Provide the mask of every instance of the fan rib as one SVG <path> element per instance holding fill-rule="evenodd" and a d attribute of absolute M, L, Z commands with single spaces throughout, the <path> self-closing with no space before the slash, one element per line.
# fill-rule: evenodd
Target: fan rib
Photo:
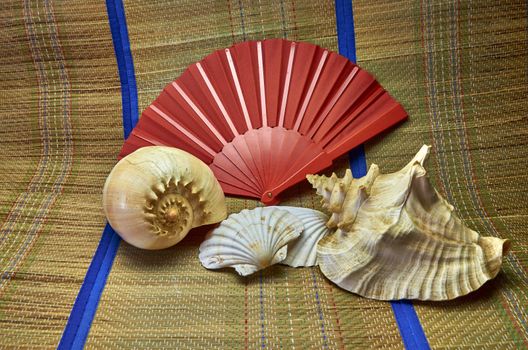
<path fill-rule="evenodd" d="M 265 84 L 266 107 L 268 126 L 273 127 L 277 126 L 278 122 L 281 94 L 282 94 L 281 89 L 283 85 L 284 73 L 283 75 L 284 68 L 287 64 L 287 57 L 286 48 L 290 46 L 288 42 L 276 39 L 271 39 L 263 42 L 262 46 L 263 60 L 265 64 L 264 70 Z"/>
<path fill-rule="evenodd" d="M 152 108 L 147 108 L 142 115 L 137 125 L 139 127 L 134 129 L 125 143 L 119 157 L 123 157 L 139 148 L 153 145 L 140 140 L 139 136 L 150 141 L 155 140 L 164 145 L 170 144 L 174 147 L 183 149 L 193 154 L 206 163 L 210 163 L 214 157 L 190 139 L 184 134 L 160 116 Z M 131 143 L 138 144 L 138 146 L 134 148 L 126 150 L 124 148 Z M 216 153 L 220 149 L 213 148 Z"/>
<path fill-rule="evenodd" d="M 348 137 L 341 140 L 330 146 L 325 146 L 328 148 L 327 152 L 330 157 L 337 157 L 347 151 L 363 143 L 386 129 L 391 127 L 405 119 L 406 113 L 400 105 L 398 105 L 393 107 L 389 112 L 383 114 L 383 118 L 378 118 L 367 124 L 359 126 L 357 130 Z"/>
<path fill-rule="evenodd" d="M 205 144 L 198 138 L 183 127 L 178 123 L 166 115 L 163 111 L 159 110 L 156 106 L 152 104 L 150 107 L 155 112 L 166 121 L 172 125 L 191 140 L 198 145 L 208 153 L 212 156 L 214 157 L 216 153 L 209 147 Z"/>
<path fill-rule="evenodd" d="M 274 171 L 271 182 L 272 186 L 278 181 L 277 179 L 288 165 L 287 162 L 289 158 L 289 152 L 291 152 L 291 148 L 284 146 L 285 142 L 285 137 L 286 133 L 282 129 L 278 128 L 274 128 L 275 132 L 272 132 L 271 135 L 272 143 L 275 150 L 280 150 L 276 153 L 280 152 L 280 157 L 276 157 L 274 161 Z M 274 157 L 277 155 L 273 152 L 271 152 L 270 157 Z"/>
<path fill-rule="evenodd" d="M 246 163 L 246 162 L 232 144 L 228 144 L 225 149 L 221 153 L 217 154 L 213 162 L 214 166 L 221 169 L 225 171 L 233 166 L 237 168 L 242 174 L 233 177 L 241 176 L 249 181 L 245 183 L 254 188 L 258 188 L 260 187 L 256 180 L 256 176 L 248 176 L 253 173 Z"/>
<path fill-rule="evenodd" d="M 329 102 L 321 113 L 316 123 L 312 128 L 309 135 L 314 138 L 321 125 L 327 120 L 327 117 L 335 106 L 337 102 L 341 97 L 344 92 L 359 70 L 360 69 L 356 66 L 350 73 L 340 87 L 336 93 Z"/>
<path fill-rule="evenodd" d="M 234 149 L 236 156 L 237 154 L 238 158 L 235 162 L 235 159 L 225 156 L 225 159 L 235 167 L 240 170 L 242 174 L 240 175 L 248 180 L 248 184 L 249 186 L 249 182 L 252 188 L 260 189 L 262 186 L 258 183 L 256 182 L 256 178 L 254 177 L 249 176 L 246 174 L 252 174 L 251 170 L 248 167 L 246 163 L 243 159 L 240 158 L 240 154 L 235 150 Z"/>
<path fill-rule="evenodd" d="M 214 99 L 222 114 L 226 120 L 232 132 L 235 136 L 239 134 L 234 125 L 229 115 L 212 84 L 211 83 L 200 62 L 198 62 L 197 65 L 199 71 L 202 77 Z"/>
<path fill-rule="evenodd" d="M 287 178 L 274 188 L 266 189 L 262 193 L 261 201 L 267 205 L 273 204 L 278 202 L 277 195 L 292 185 L 297 183 L 306 178 L 306 174 L 315 173 L 330 166 L 332 163 L 332 158 L 329 158 L 329 154 L 322 152 L 315 157 L 301 168 L 297 169 L 297 170 L 294 174 Z"/>
<path fill-rule="evenodd" d="M 231 50 L 231 54 L 233 59 L 242 92 L 248 113 L 253 129 L 257 129 L 262 127 L 262 119 L 260 107 L 258 60 L 255 40 L 239 45 Z"/>
<path fill-rule="evenodd" d="M 135 134 L 134 135 L 134 136 L 152 145 L 157 146 L 164 146 L 164 144 L 160 141 L 156 139 L 158 138 L 152 137 L 148 137 L 143 135 Z"/>
<path fill-rule="evenodd" d="M 266 183 L 266 171 L 263 166 L 263 162 L 261 154 L 260 139 L 258 133 L 255 137 L 255 133 L 252 132 L 251 134 L 248 133 L 244 135 L 243 140 L 246 145 L 251 155 L 251 159 L 253 159 L 254 168 L 258 174 L 260 179 L 259 183 L 263 189 Z"/>
<path fill-rule="evenodd" d="M 225 49 L 225 53 L 228 60 L 229 65 L 231 73 L 235 86 L 237 93 L 243 112 L 247 127 L 247 130 L 251 130 L 253 129 L 252 125 L 247 108 L 242 91 L 238 77 L 231 54 L 229 49 Z"/>
<path fill-rule="evenodd" d="M 308 90 L 307 94 L 304 100 L 300 111 L 297 117 L 296 122 L 292 130 L 298 131 L 309 103 L 316 85 L 318 81 L 327 57 L 329 51 L 325 50 L 320 60 L 317 68 Z"/>
<path fill-rule="evenodd" d="M 247 182 L 241 181 L 239 177 L 237 177 L 235 173 L 230 172 L 228 168 L 226 169 L 223 168 L 214 163 L 210 165 L 212 170 L 219 182 L 228 184 L 232 186 L 237 188 L 242 189 L 248 193 L 250 193 L 258 198 L 261 193 L 261 189 L 253 184 Z"/>
<path fill-rule="evenodd" d="M 261 136 L 256 138 L 256 142 L 260 161 L 258 162 L 259 166 L 263 179 L 263 185 L 271 183 L 269 177 L 271 168 L 269 162 L 269 150 L 273 148 L 271 148 L 271 144 L 268 140 L 267 128 L 265 129 L 259 129 L 262 131 L 259 136 Z"/>
<path fill-rule="evenodd" d="M 237 153 L 239 158 L 243 160 L 249 170 L 255 179 L 259 186 L 258 187 L 260 191 L 263 187 L 263 180 L 257 168 L 256 162 L 254 158 L 252 157 L 252 153 L 248 145 L 244 136 L 239 136 L 232 141 L 234 148 L 233 148 Z"/>
<path fill-rule="evenodd" d="M 258 63 L 259 79 L 259 83 L 261 103 L 262 121 L 262 126 L 264 127 L 268 126 L 266 106 L 265 82 L 264 79 L 264 68 L 262 48 L 262 42 L 258 41 L 257 44 Z"/>
<path fill-rule="evenodd" d="M 237 188 L 246 192 L 247 193 L 251 193 L 258 197 L 260 195 L 260 191 L 256 187 L 251 184 L 241 181 L 239 177 L 235 176 L 235 174 L 231 172 L 229 168 L 225 169 L 220 167 L 216 164 L 212 164 L 211 167 L 212 170 L 219 182 L 224 183 Z"/>
<path fill-rule="evenodd" d="M 319 147 L 309 139 L 305 137 L 301 137 L 294 147 L 292 147 L 293 151 L 288 166 L 288 170 L 284 172 L 284 173 L 280 181 L 281 182 L 297 173 L 299 168 L 302 168 L 303 165 L 311 162 L 313 158 L 319 154 L 324 153 L 324 150 Z"/>
<path fill-rule="evenodd" d="M 273 187 L 280 183 L 294 171 L 292 165 L 296 162 L 299 157 L 299 149 L 302 153 L 306 149 L 310 142 L 311 141 L 294 131 L 281 128 L 282 140 L 280 151 L 281 151 L 280 157 L 284 160 L 281 168 L 277 168 L 277 172 L 272 182 L 268 184 L 269 187 Z"/>
<path fill-rule="evenodd" d="M 196 114 L 209 129 L 217 138 L 224 146 L 227 142 L 223 136 L 220 133 L 200 110 L 183 90 L 176 82 L 173 82 L 172 85 L 183 98 Z"/>
<path fill-rule="evenodd" d="M 150 140 L 131 133 L 118 156 L 118 159 L 122 159 L 125 155 L 134 151 L 139 148 L 147 146 L 156 146 L 160 145 L 163 146 L 164 144 L 157 141 Z"/>
<path fill-rule="evenodd" d="M 383 89 L 379 89 L 366 99 L 361 105 L 357 107 L 354 111 L 344 118 L 342 122 L 338 124 L 337 121 L 334 123 L 335 127 L 329 131 L 324 135 L 315 135 L 314 139 L 324 145 L 325 147 L 334 141 L 339 134 L 348 126 L 352 123 L 357 121 L 366 111 L 371 106 L 375 103 L 377 99 L 383 96 L 384 91 Z"/>
<path fill-rule="evenodd" d="M 235 195 L 243 196 L 245 197 L 253 195 L 256 199 L 261 194 L 255 195 L 257 192 L 244 189 L 241 188 L 231 184 L 224 181 L 215 173 L 215 174 L 225 193 L 229 193 Z"/>
<path fill-rule="evenodd" d="M 269 128 L 263 128 L 262 131 L 264 135 L 261 142 L 263 151 L 262 156 L 265 160 L 264 167 L 267 177 L 267 182 L 262 187 L 268 186 L 272 183 L 273 179 L 275 173 L 280 170 L 275 167 L 274 160 L 278 158 L 276 153 L 271 150 L 274 150 L 276 145 L 273 144 L 273 138 L 272 140 L 273 133 L 273 129 Z"/>
<path fill-rule="evenodd" d="M 292 72 L 293 62 L 295 54 L 295 49 L 296 45 L 293 41 L 291 44 L 286 74 L 286 78 L 284 83 L 284 87 L 281 106 L 278 126 L 283 127 L 284 125 L 285 114 L 286 106 L 290 84 Z"/>
<path fill-rule="evenodd" d="M 277 203 L 279 194 L 293 185 L 303 180 L 308 173 L 316 173 L 330 166 L 334 160 L 353 148 L 405 119 L 407 115 L 402 106 L 388 94 L 372 75 L 339 54 L 309 43 L 302 43 L 279 39 L 241 42 L 229 48 L 218 50 L 191 66 L 163 90 L 156 100 L 147 108 L 119 154 L 120 159 L 141 147 L 156 145 L 166 145 L 180 148 L 195 155 L 210 166 L 226 194 L 256 197 L 266 204 Z"/>
<path fill-rule="evenodd" d="M 313 128 L 313 124 L 317 123 L 322 118 L 321 113 L 333 93 L 338 87 L 340 83 L 346 76 L 348 69 L 346 69 L 353 65 L 348 61 L 335 53 L 327 57 L 325 66 L 324 66 L 319 78 L 319 81 L 308 104 L 307 108 L 299 129 L 303 135 L 307 135 L 311 138 L 311 132 Z"/>

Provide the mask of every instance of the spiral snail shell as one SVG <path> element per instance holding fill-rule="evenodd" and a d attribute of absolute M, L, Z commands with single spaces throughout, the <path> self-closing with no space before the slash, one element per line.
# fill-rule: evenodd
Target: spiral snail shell
<path fill-rule="evenodd" d="M 183 239 L 192 228 L 221 221 L 227 216 L 224 194 L 218 182 L 207 165 L 193 155 L 175 148 L 159 146 L 152 146 L 139 149 L 119 161 L 108 176 L 103 191 L 103 206 L 107 219 L 114 230 L 128 243 L 139 248 L 148 249 L 163 249 L 171 246 Z"/>

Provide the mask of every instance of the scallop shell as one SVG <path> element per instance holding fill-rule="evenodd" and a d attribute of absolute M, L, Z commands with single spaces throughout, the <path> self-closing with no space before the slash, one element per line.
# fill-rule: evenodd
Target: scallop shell
<path fill-rule="evenodd" d="M 332 212 L 331 225 L 337 227 L 336 231 L 320 240 L 317 250 L 319 265 L 324 275 L 342 288 L 369 298 L 384 300 L 407 299 L 434 300 L 448 300 L 470 293 L 498 274 L 503 258 L 509 247 L 509 241 L 493 237 L 480 237 L 478 233 L 465 226 L 455 213 L 453 206 L 443 199 L 430 183 L 423 165 L 429 151 L 429 146 L 423 146 L 410 163 L 398 172 L 384 175 L 379 173 L 376 166 L 371 167 L 367 176 L 356 180 L 347 175 L 343 178 L 312 176 L 308 179 L 322 196 L 326 207 Z"/>
<path fill-rule="evenodd" d="M 245 276 L 282 261 L 286 258 L 289 242 L 299 237 L 303 229 L 303 225 L 301 221 L 287 211 L 272 207 L 259 207 L 252 210 L 243 210 L 239 213 L 231 215 L 209 234 L 200 246 L 199 258 L 203 266 L 209 269 L 216 269 L 226 267 L 233 267 L 240 275 Z"/>
<path fill-rule="evenodd" d="M 207 165 L 193 155 L 175 148 L 158 146 L 140 148 L 119 161 L 108 176 L 103 191 L 103 208 L 111 226 L 126 242 L 137 247 L 147 249 L 162 249 L 178 243 L 193 227 L 219 222 L 227 216 L 224 194 L 218 182 Z"/>
<path fill-rule="evenodd" d="M 325 225 L 328 220 L 327 215 L 319 211 L 307 208 L 280 206 L 279 208 L 287 211 L 299 219 L 302 223 L 304 228 L 299 238 L 293 241 L 288 244 L 288 253 L 286 257 L 281 263 L 292 267 L 308 267 L 317 265 L 317 244 L 321 238 L 330 233 L 332 231 Z"/>

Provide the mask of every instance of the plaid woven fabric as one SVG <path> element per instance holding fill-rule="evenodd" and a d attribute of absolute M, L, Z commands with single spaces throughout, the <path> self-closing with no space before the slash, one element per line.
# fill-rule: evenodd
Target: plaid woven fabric
<path fill-rule="evenodd" d="M 513 251 L 506 257 L 502 274 L 472 295 L 444 303 L 414 303 L 426 336 L 432 348 L 528 348 L 527 207 L 528 79 L 527 4 L 513 1 L 399 2 L 355 0 L 353 4 L 358 63 L 374 74 L 386 89 L 404 105 L 410 117 L 407 122 L 366 145 L 367 160 L 389 173 L 405 164 L 424 142 L 433 146 L 428 168 L 433 182 L 470 227 L 481 233 L 511 239 Z M 106 222 L 101 207 L 101 189 L 123 142 L 121 89 L 106 7 L 103 2 L 34 0 L 17 1 L 5 0 L 0 9 L 0 275 L 0 348 L 56 348 Z M 198 262 L 198 246 L 207 230 L 197 230 L 174 248 L 155 252 L 139 250 L 121 242 L 88 337 L 85 348 L 274 348 L 403 348 L 403 344 L 390 304 L 361 298 L 333 286 L 316 268 L 296 269 L 277 266 L 245 279 L 229 271 L 206 271 Z M 126 0 L 124 5 L 136 77 L 140 112 L 151 103 L 164 86 L 191 64 L 212 51 L 244 40 L 277 37 L 311 42 L 337 51 L 334 1 L 152 1 Z M 318 200 L 306 182 L 286 191 L 283 204 L 321 209 Z M 230 213 L 260 205 L 255 201 L 228 198 Z M 330 170 L 342 175 L 349 162 L 345 156 Z"/>

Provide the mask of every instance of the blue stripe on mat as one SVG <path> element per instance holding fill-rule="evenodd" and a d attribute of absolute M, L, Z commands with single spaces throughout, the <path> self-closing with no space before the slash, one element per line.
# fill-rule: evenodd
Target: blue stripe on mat
<path fill-rule="evenodd" d="M 121 240 L 112 228 L 107 224 L 103 232 L 98 246 L 74 304 L 57 349 L 83 349 L 94 317 L 103 291 Z M 138 120 L 138 108 L 137 91 L 132 56 L 129 42 L 124 9 L 122 0 L 106 0 L 109 21 L 116 57 L 121 85 L 123 126 L 125 139 L 127 138 Z"/>
<path fill-rule="evenodd" d="M 422 328 L 416 312 L 411 301 L 405 300 L 391 301 L 391 305 L 406 349 L 430 349 L 427 339 Z"/>
<path fill-rule="evenodd" d="M 391 304 L 402 339 L 406 349 L 430 349 L 429 344 L 414 308 L 410 301 L 403 300 L 391 302 Z M 339 53 L 356 63 L 356 56 L 354 26 L 352 4 L 352 0 L 335 0 L 335 6 L 337 30 Z M 367 166 L 365 154 L 363 146 L 361 145 L 349 152 L 349 161 L 353 176 L 357 178 L 366 175 L 367 171 Z"/>
<path fill-rule="evenodd" d="M 95 254 L 89 267 L 85 278 L 73 307 L 69 318 L 57 349 L 82 349 L 86 340 L 103 289 L 120 241 L 119 237 L 107 223 Z"/>
<path fill-rule="evenodd" d="M 122 0 L 106 0 L 108 16 L 116 57 L 121 86 L 122 98 L 122 114 L 123 120 L 124 138 L 127 139 L 138 120 L 138 106 L 137 89 L 133 62 L 126 21 L 124 7 Z"/>

